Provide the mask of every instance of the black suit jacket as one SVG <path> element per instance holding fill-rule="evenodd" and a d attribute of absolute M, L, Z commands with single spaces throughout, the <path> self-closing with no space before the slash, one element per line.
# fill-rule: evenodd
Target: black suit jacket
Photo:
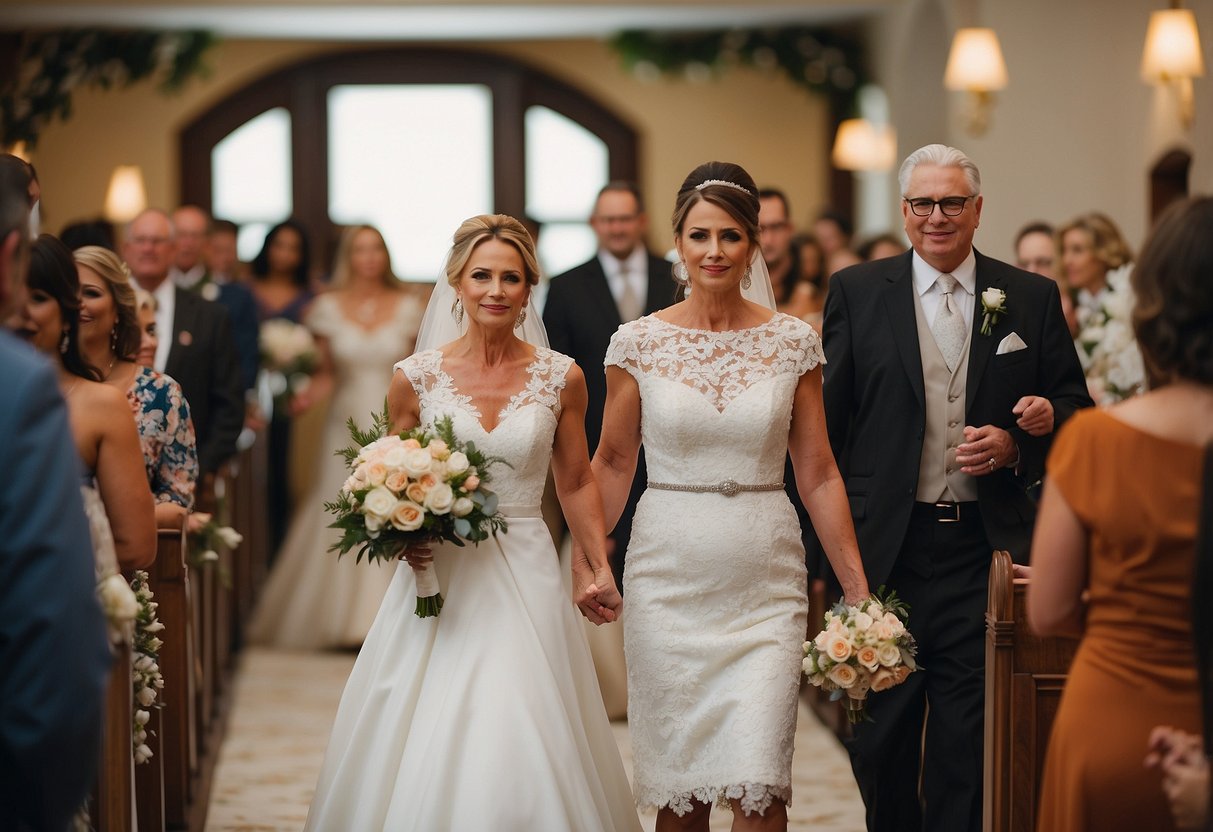
<path fill-rule="evenodd" d="M 830 442 L 843 476 L 868 581 L 874 588 L 887 580 L 903 543 L 915 497 L 925 425 L 924 383 L 913 297 L 912 251 L 903 255 L 847 268 L 831 278 L 823 325 L 825 364 L 824 401 Z M 1009 550 L 1017 561 L 1026 563 L 1036 509 L 1024 489 L 1041 477 L 1053 435 L 1075 410 L 1092 405 L 1083 374 L 1061 312 L 1059 290 L 1054 282 L 976 253 L 976 294 L 966 387 L 965 423 L 977 427 L 990 424 L 1010 431 L 1022 454 L 1017 472 L 1007 467 L 977 479 L 978 498 L 987 537 L 992 547 Z M 1055 410 L 1054 433 L 1035 439 L 1017 428 L 1012 408 L 1026 394 L 1049 397 Z M 1006 292 L 1006 310 L 988 336 L 980 334 L 982 291 L 993 286 Z M 997 345 L 1014 331 L 1028 348 L 996 356 Z"/>
<path fill-rule="evenodd" d="M 196 434 L 200 473 L 213 473 L 236 452 L 236 441 L 243 427 L 244 409 L 242 380 L 226 311 L 222 306 L 175 287 L 175 305 L 171 345 L 164 371 L 178 382 L 189 405 Z"/>

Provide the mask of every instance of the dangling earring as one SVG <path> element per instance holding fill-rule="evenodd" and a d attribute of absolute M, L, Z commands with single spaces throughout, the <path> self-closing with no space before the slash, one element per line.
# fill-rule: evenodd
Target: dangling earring
<path fill-rule="evenodd" d="M 752 266 L 747 266 L 746 271 L 741 281 L 741 289 L 747 290 L 752 286 Z"/>
<path fill-rule="evenodd" d="M 527 315 L 527 311 L 525 307 L 523 307 L 520 312 L 514 324 L 514 328 L 517 329 L 523 325 L 526 319 Z"/>
<path fill-rule="evenodd" d="M 111 331 L 111 337 L 110 341 L 111 345 L 111 351 L 116 354 L 117 350 L 118 336 L 116 328 L 116 324 Z"/>
<path fill-rule="evenodd" d="M 457 326 L 462 326 L 464 315 L 464 306 L 463 308 L 461 297 L 457 297 L 453 307 L 453 316 Z"/>
<path fill-rule="evenodd" d="M 69 349 L 69 336 L 67 330 L 64 330 L 59 345 L 59 350 L 61 354 L 66 355 Z"/>
<path fill-rule="evenodd" d="M 684 285 L 688 285 L 690 281 L 689 272 L 684 262 L 680 260 L 672 266 L 672 275 L 676 281 Z"/>

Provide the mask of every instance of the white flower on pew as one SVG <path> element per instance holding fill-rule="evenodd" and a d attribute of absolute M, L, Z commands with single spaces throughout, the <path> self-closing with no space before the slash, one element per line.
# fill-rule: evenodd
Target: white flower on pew
<path fill-rule="evenodd" d="M 98 588 L 98 595 L 104 612 L 112 627 L 119 629 L 123 628 L 135 619 L 139 611 L 139 602 L 126 580 L 119 574 L 113 574 L 102 581 Z"/>
<path fill-rule="evenodd" d="M 163 643 L 154 633 L 162 632 L 165 628 L 156 616 L 157 604 L 148 583 L 149 577 L 145 571 L 137 571 L 130 587 L 139 604 L 132 648 L 133 711 L 132 718 L 132 752 L 136 764 L 144 764 L 152 758 L 153 752 L 146 743 L 149 735 L 148 726 L 151 716 L 149 709 L 163 707 L 156 701 L 164 685 L 164 681 L 158 662 L 158 652 Z"/>

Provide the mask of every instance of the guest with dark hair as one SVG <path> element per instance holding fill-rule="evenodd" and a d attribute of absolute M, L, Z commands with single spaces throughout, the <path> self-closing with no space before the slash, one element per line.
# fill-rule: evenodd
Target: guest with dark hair
<path fill-rule="evenodd" d="M 311 263 L 309 239 L 306 229 L 297 220 L 289 219 L 274 226 L 268 231 L 262 248 L 251 264 L 252 290 L 260 320 L 282 317 L 299 324 L 313 296 L 310 286 Z"/>
<path fill-rule="evenodd" d="M 219 284 L 248 282 L 238 252 L 239 227 L 233 222 L 222 219 L 212 219 L 207 235 L 207 242 L 204 253 L 205 264 L 212 281 Z"/>
<path fill-rule="evenodd" d="M 74 251 L 85 246 L 97 246 L 116 252 L 116 234 L 113 224 L 103 218 L 76 221 L 67 225 L 61 230 L 59 238 L 70 250 Z"/>
<path fill-rule="evenodd" d="M 1046 757 L 1038 828 L 1042 830 L 1171 829 L 1165 785 L 1171 773 L 1144 775 L 1141 763 L 1152 729 L 1164 718 L 1177 730 L 1194 735 L 1202 732 L 1202 692 L 1209 693 L 1212 636 L 1204 612 L 1194 608 L 1192 576 L 1206 577 L 1195 547 L 1203 500 L 1204 449 L 1213 439 L 1213 241 L 1213 197 L 1183 201 L 1167 209 L 1150 238 L 1130 279 L 1136 298 L 1131 320 L 1146 364 L 1151 391 L 1111 407 L 1080 412 L 1061 430 L 1049 458 L 1048 473 L 1033 542 L 1032 580 L 1028 597 L 1028 618 L 1037 634 L 1081 636 L 1082 641 L 1066 682 Z M 1154 750 L 1166 756 L 1167 742 L 1155 735 Z"/>
<path fill-rule="evenodd" d="M 0 830 L 63 830 L 83 802 L 96 774 L 105 697 L 111 662 L 103 616 L 96 599 L 94 559 L 79 486 L 81 467 L 74 449 L 64 439 L 70 431 L 66 407 L 55 380 L 58 367 L 0 328 L 0 446 L 0 602 L 0 769 Z M 24 164 L 16 165 L 0 154 L 0 321 L 7 320 L 12 309 L 25 306 L 25 277 L 29 245 L 29 173 Z"/>
<path fill-rule="evenodd" d="M 1058 283 L 1061 296 L 1063 313 L 1072 337 L 1078 335 L 1078 321 L 1072 291 L 1061 270 L 1057 268 L 1058 259 L 1055 230 L 1050 224 L 1040 221 L 1034 221 L 1021 228 L 1015 238 L 1014 245 L 1016 256 L 1016 265 L 1023 270 L 1047 277 Z"/>
<path fill-rule="evenodd" d="M 896 256 L 905 252 L 907 248 L 902 239 L 898 236 L 890 232 L 870 236 L 857 247 L 855 252 L 862 262 L 868 262 Z"/>

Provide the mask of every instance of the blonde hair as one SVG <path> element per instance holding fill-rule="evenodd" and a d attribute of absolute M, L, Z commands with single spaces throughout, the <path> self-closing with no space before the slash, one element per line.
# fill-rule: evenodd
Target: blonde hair
<path fill-rule="evenodd" d="M 1092 212 L 1078 216 L 1063 225 L 1056 232 L 1056 243 L 1058 250 L 1059 262 L 1065 234 L 1076 229 L 1085 232 L 1092 241 L 1094 255 L 1109 270 L 1116 269 L 1132 261 L 1132 251 L 1114 222 L 1106 215 L 1099 212 Z"/>
<path fill-rule="evenodd" d="M 381 276 L 381 281 L 384 286 L 395 289 L 400 288 L 400 280 L 392 269 L 390 252 L 382 233 L 374 226 L 367 224 L 349 226 L 342 234 L 335 257 L 330 287 L 334 289 L 344 288 L 349 282 L 351 270 L 350 266 L 355 238 L 364 231 L 372 232 L 383 248 L 387 261 L 386 269 Z"/>
<path fill-rule="evenodd" d="M 128 267 L 114 252 L 99 246 L 85 246 L 73 251 L 73 259 L 77 265 L 89 268 L 104 280 L 115 303 L 116 321 L 111 343 L 116 357 L 129 360 L 137 351 L 141 340 L 135 293 Z"/>
<path fill-rule="evenodd" d="M 455 232 L 445 268 L 445 274 L 448 282 L 452 287 L 456 287 L 476 247 L 488 239 L 497 239 L 514 247 L 521 256 L 526 282 L 532 287 L 538 284 L 540 272 L 532 238 L 523 225 L 516 219 L 507 215 L 477 215 L 464 221 Z"/>

